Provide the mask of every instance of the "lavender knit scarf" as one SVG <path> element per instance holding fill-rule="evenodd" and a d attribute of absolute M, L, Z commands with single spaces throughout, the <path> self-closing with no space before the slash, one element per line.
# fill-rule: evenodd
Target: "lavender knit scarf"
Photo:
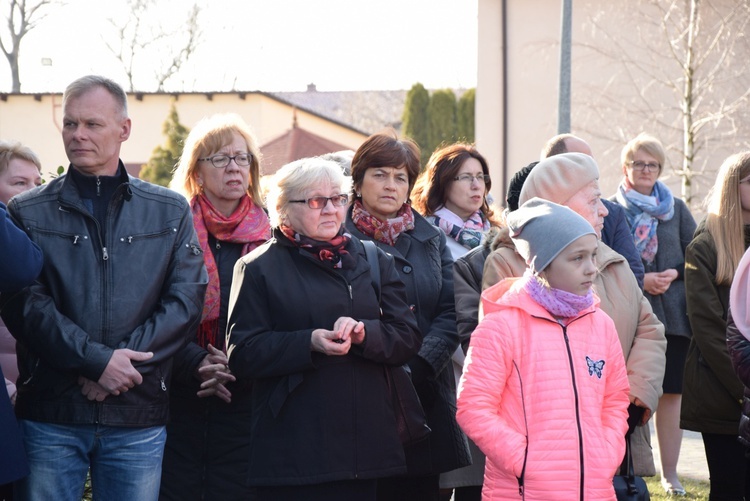
<path fill-rule="evenodd" d="M 524 288 L 531 298 L 555 317 L 571 318 L 577 315 L 582 311 L 592 305 L 594 301 L 593 296 L 593 292 L 591 288 L 586 296 L 582 296 L 543 285 L 539 278 L 527 269 L 524 275 L 525 284 Z"/>

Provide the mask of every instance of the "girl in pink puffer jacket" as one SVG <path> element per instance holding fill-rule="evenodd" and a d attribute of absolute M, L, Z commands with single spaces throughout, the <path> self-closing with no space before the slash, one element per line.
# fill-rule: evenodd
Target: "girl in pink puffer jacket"
<path fill-rule="evenodd" d="M 506 279 L 483 292 L 482 301 L 485 316 L 472 335 L 464 372 L 459 385 L 457 419 L 462 428 L 487 456 L 483 494 L 483 500 L 515 499 L 534 500 L 614 500 L 613 477 L 624 456 L 629 387 L 623 355 L 613 322 L 598 306 L 598 298 L 592 293 L 592 282 L 596 272 L 596 235 L 589 222 L 568 208 L 535 197 L 507 217 L 514 243 L 530 267 L 521 279 Z"/>

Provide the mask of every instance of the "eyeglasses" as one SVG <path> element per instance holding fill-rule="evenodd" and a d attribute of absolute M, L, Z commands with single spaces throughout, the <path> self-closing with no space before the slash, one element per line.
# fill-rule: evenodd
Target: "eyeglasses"
<path fill-rule="evenodd" d="M 454 177 L 453 180 L 465 183 L 470 184 L 475 180 L 481 184 L 486 184 L 490 182 L 490 176 L 485 174 L 479 174 L 475 176 L 470 174 L 461 174 L 461 175 Z"/>
<path fill-rule="evenodd" d="M 308 207 L 312 209 L 321 209 L 325 207 L 330 199 L 334 207 L 339 207 L 346 206 L 350 197 L 346 194 L 340 194 L 329 197 L 321 196 L 317 196 L 302 200 L 290 200 L 289 203 L 307 203 Z"/>
<path fill-rule="evenodd" d="M 229 165 L 230 161 L 234 160 L 237 166 L 242 167 L 249 167 L 252 161 L 253 155 L 249 153 L 241 153 L 231 156 L 224 154 L 220 154 L 205 158 L 199 158 L 198 161 L 210 161 L 213 167 L 220 169 L 225 168 Z"/>
<path fill-rule="evenodd" d="M 631 168 L 635 171 L 651 171 L 653 170 L 658 171 L 660 168 L 660 164 L 656 163 L 646 163 L 642 161 L 630 161 Z"/>

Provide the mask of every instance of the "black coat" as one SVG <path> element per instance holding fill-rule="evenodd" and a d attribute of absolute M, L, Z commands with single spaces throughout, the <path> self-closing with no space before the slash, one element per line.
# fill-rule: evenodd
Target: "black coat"
<path fill-rule="evenodd" d="M 403 365 L 418 351 L 422 339 L 416 321 L 407 304 L 404 286 L 394 268 L 392 259 L 380 251 L 381 281 L 381 303 L 376 297 L 362 243 L 354 238 L 345 249 L 356 258 L 353 268 L 334 269 L 330 261 L 321 262 L 310 253 L 295 246 L 276 229 L 272 239 L 237 262 L 231 291 L 227 341 L 230 368 L 239 380 L 253 379 L 249 483 L 257 486 L 302 485 L 354 479 L 374 479 L 405 473 L 405 461 L 385 377 L 386 365 Z M 331 329 L 335 321 L 344 315 L 365 323 L 366 340 L 344 356 L 328 356 L 311 350 L 311 333 L 316 328 Z"/>
<path fill-rule="evenodd" d="M 727 342 L 728 350 L 735 372 L 743 384 L 744 388 L 739 426 L 739 439 L 746 446 L 750 447 L 750 341 L 740 331 L 732 319 L 731 310 L 729 310 L 727 321 Z"/>
<path fill-rule="evenodd" d="M 167 425 L 167 437 L 162 464 L 162 473 L 159 499 L 181 501 L 197 500 L 208 501 L 250 500 L 253 491 L 246 483 L 249 459 L 251 406 L 250 405 L 250 382 L 228 383 L 227 387 L 233 396 L 231 402 L 227 403 L 215 396 L 197 397 L 201 382 L 195 375 L 200 363 L 209 353 L 201 347 L 195 335 L 193 340 L 175 355 L 174 359 L 170 397 L 170 421 Z M 235 263 L 242 255 L 243 243 L 217 242 L 209 233 L 209 246 L 217 264 L 220 289 L 219 337 L 216 341 L 216 348 L 223 349 L 231 282 Z"/>
<path fill-rule="evenodd" d="M 468 441 L 455 420 L 456 406 L 456 384 L 450 358 L 459 345 L 453 289 L 453 259 L 447 246 L 445 234 L 413 210 L 415 228 L 400 235 L 394 247 L 377 241 L 377 246 L 394 257 L 397 271 L 405 284 L 408 301 L 417 318 L 424 340 L 418 354 L 409 363 L 414 383 L 426 414 L 428 424 L 433 431 L 427 440 L 407 448 L 407 460 L 410 475 L 434 474 L 448 471 L 471 464 Z M 345 225 L 348 231 L 358 238 L 372 240 L 356 228 L 352 220 L 350 208 Z"/>

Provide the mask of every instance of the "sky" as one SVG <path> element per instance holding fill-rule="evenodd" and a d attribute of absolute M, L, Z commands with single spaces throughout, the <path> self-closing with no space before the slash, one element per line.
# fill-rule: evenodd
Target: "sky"
<path fill-rule="evenodd" d="M 418 81 L 428 88 L 470 88 L 476 86 L 477 60 L 477 0 L 197 0 L 201 8 L 202 42 L 177 79 L 168 83 L 166 91 L 304 91 L 311 82 L 319 91 L 408 89 Z M 119 41 L 110 19 L 124 26 L 132 16 L 125 0 L 67 0 L 67 5 L 49 10 L 47 16 L 22 41 L 20 62 L 22 92 L 61 92 L 68 83 L 81 75 L 94 73 L 106 75 L 125 85 L 127 81 L 121 64 L 107 47 L 107 42 L 116 47 Z M 184 22 L 191 4 L 188 0 L 156 0 L 159 9 L 141 21 L 145 24 L 184 37 Z M 154 70 L 164 63 L 162 58 L 167 48 L 154 48 L 135 61 L 136 87 L 144 91 L 155 91 Z M 4 58 L 0 60 L 0 92 L 11 91 L 10 73 Z M 0 14 L 4 15 L 8 0 L 0 0 Z"/>

